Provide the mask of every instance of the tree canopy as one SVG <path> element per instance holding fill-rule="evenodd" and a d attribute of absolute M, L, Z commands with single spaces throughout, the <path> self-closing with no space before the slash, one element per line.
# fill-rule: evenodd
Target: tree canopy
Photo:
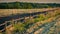
<path fill-rule="evenodd" d="M 32 3 L 20 2 L 12 2 L 8 3 L 0 3 L 0 9 L 30 9 L 39 8 L 43 8 L 56 7 L 60 7 L 60 4 L 52 3 Z"/>

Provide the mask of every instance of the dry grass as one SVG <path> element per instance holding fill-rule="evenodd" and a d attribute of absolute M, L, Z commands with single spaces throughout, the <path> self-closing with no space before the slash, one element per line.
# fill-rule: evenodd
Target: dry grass
<path fill-rule="evenodd" d="M 42 9 L 0 9 L 0 17 L 5 16 L 11 15 L 12 13 L 15 14 L 20 13 L 18 14 L 24 13 L 28 13 L 39 12 L 50 10 L 55 9 L 57 8 L 44 8 Z"/>

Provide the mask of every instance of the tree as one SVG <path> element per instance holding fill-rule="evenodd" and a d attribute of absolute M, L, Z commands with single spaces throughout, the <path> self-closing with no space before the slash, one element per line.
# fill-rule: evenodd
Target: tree
<path fill-rule="evenodd" d="M 19 9 L 20 7 L 20 3 L 19 2 L 15 2 L 14 8 Z"/>

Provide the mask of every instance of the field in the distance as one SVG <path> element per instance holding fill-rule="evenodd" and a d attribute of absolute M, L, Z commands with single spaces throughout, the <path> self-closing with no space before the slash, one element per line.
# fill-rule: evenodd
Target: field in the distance
<path fill-rule="evenodd" d="M 42 9 L 0 9 L 0 17 L 7 16 L 13 14 L 18 14 L 29 13 L 40 12 L 51 10 L 57 9 L 55 8 L 44 8 Z"/>

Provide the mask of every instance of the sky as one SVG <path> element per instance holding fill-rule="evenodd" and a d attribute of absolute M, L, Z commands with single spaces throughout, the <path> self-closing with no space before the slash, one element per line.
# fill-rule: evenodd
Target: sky
<path fill-rule="evenodd" d="M 0 4 L 2 2 L 17 2 L 15 1 L 24 2 L 28 2 L 39 3 L 60 3 L 60 0 L 0 0 Z"/>

